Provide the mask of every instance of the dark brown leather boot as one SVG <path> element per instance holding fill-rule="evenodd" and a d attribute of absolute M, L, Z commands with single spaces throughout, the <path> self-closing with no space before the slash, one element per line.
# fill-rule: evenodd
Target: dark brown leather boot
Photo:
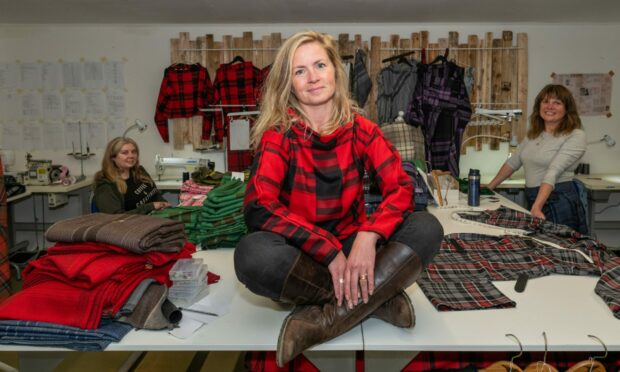
<path fill-rule="evenodd" d="M 402 291 L 387 301 L 370 314 L 368 317 L 380 319 L 395 326 L 402 328 L 413 328 L 415 325 L 415 313 L 413 305 L 409 297 L 403 289 Z"/>
<path fill-rule="evenodd" d="M 276 359 L 278 366 L 282 366 L 310 347 L 334 338 L 348 331 L 380 307 L 414 282 L 422 273 L 423 265 L 418 255 L 410 247 L 398 242 L 388 242 L 384 248 L 378 251 L 375 263 L 375 291 L 366 304 L 360 301 L 353 309 L 349 309 L 345 306 L 338 307 L 334 298 L 322 305 L 314 305 L 298 306 L 283 322 L 278 341 Z"/>
<path fill-rule="evenodd" d="M 299 305 L 320 305 L 331 301 L 335 299 L 330 271 L 325 267 L 317 263 L 308 256 L 302 253 L 292 267 L 286 279 L 279 301 Z M 415 324 L 415 315 L 412 303 L 405 292 L 401 291 L 374 311 L 370 316 L 374 317 L 401 328 L 412 328 Z"/>

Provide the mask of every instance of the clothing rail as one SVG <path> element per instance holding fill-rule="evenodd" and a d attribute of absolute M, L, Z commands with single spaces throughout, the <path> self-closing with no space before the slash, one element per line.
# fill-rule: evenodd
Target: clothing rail
<path fill-rule="evenodd" d="M 278 48 L 192 48 L 194 49 L 191 48 L 187 49 L 179 49 L 178 51 L 182 52 L 191 51 L 276 51 L 280 49 Z"/>
<path fill-rule="evenodd" d="M 455 51 L 488 50 L 520 50 L 525 48 L 513 46 L 515 47 L 479 47 L 469 48 L 449 47 L 449 51 Z M 421 48 L 423 47 L 415 48 L 404 48 L 397 47 L 393 48 L 380 48 L 381 51 L 420 51 L 424 50 L 429 51 L 445 51 L 446 48 Z"/>

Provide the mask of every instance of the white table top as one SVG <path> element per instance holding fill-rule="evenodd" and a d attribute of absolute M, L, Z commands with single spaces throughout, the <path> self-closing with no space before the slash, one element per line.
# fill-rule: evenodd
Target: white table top
<path fill-rule="evenodd" d="M 603 340 L 610 351 L 620 351 L 620 323 L 593 290 L 598 277 L 556 276 L 530 279 L 524 293 L 514 292 L 514 281 L 496 282 L 498 289 L 518 303 L 516 308 L 508 309 L 449 312 L 437 312 L 415 283 L 407 289 L 415 307 L 417 323 L 414 329 L 401 329 L 371 318 L 340 337 L 316 347 L 312 350 L 345 351 L 359 350 L 378 351 L 413 351 L 417 350 L 454 351 L 518 351 L 514 341 L 504 336 L 511 332 L 519 338 L 526 351 L 544 351 L 542 332 L 546 330 L 550 351 L 584 351 L 601 352 L 601 346 L 586 335 L 592 334 Z M 159 350 L 275 350 L 280 327 L 289 310 L 270 300 L 253 294 L 236 280 L 233 265 L 233 248 L 199 252 L 195 256 L 204 258 L 211 271 L 222 276 L 220 283 L 211 286 L 209 296 L 216 301 L 230 301 L 230 311 L 202 327 L 187 340 L 178 339 L 164 331 L 132 331 L 119 343 L 112 343 L 106 350 L 114 351 Z M 449 217 L 457 208 L 438 209 L 431 206 L 430 211 L 439 217 L 446 233 L 471 232 L 473 226 L 454 221 Z M 65 349 L 2 345 L 4 350 L 17 350 L 40 351 Z M 500 205 L 483 198 L 481 208 L 495 208 Z M 476 226 L 476 231 L 493 234 L 498 230 Z M 518 209 L 516 204 L 500 197 L 503 203 Z"/>
<path fill-rule="evenodd" d="M 231 306 L 229 313 L 216 319 L 198 330 L 193 336 L 185 340 L 180 340 L 163 331 L 131 331 L 119 344 L 112 344 L 105 350 L 215 350 L 219 351 L 230 350 L 275 350 L 281 324 L 292 308 L 282 306 L 271 300 L 254 295 L 237 280 L 233 267 L 233 249 L 219 249 L 199 252 L 194 257 L 202 257 L 208 265 L 209 270 L 221 276 L 220 282 L 211 286 L 209 294 L 212 300 L 229 301 Z M 327 343 L 318 346 L 313 350 L 358 350 L 362 348 L 361 327 L 358 326 L 349 332 Z"/>
<path fill-rule="evenodd" d="M 579 174 L 575 177 L 584 183 L 585 187 L 590 190 L 597 190 L 620 191 L 620 175 L 616 174 L 597 174 L 587 175 Z"/>
<path fill-rule="evenodd" d="M 29 197 L 32 195 L 32 192 L 31 192 L 27 190 L 24 192 L 7 198 L 7 203 L 11 203 L 16 202 Z"/>
<path fill-rule="evenodd" d="M 180 190 L 182 183 L 182 179 L 178 178 L 180 179 L 169 179 L 155 180 L 155 184 L 158 189 L 161 190 L 165 190 L 169 191 L 176 190 Z"/>
<path fill-rule="evenodd" d="M 526 351 L 544 351 L 543 330 L 547 335 L 549 351 L 602 351 L 602 346 L 586 335 L 595 335 L 604 341 L 610 351 L 620 351 L 620 319 L 616 319 L 603 301 L 594 293 L 597 277 L 551 275 L 547 277 L 530 279 L 524 293 L 514 292 L 515 281 L 493 282 L 499 290 L 517 303 L 517 307 L 509 309 L 438 312 L 415 283 L 406 290 L 412 300 L 416 313 L 417 323 L 415 327 L 407 330 L 391 327 L 376 319 L 369 319 L 363 323 L 365 350 L 385 350 L 404 351 L 408 350 L 429 351 L 518 351 L 518 345 L 504 334 L 511 333 L 518 337 Z M 451 219 L 450 215 L 459 209 L 444 209 L 430 208 L 431 212 L 439 218 L 446 234 L 472 231 L 472 226 Z M 497 235 L 497 229 L 475 226 L 477 232 Z M 482 199 L 481 208 L 494 209 L 499 205 Z M 514 209 L 524 210 L 506 199 L 501 197 L 502 203 Z"/>
<path fill-rule="evenodd" d="M 65 186 L 63 185 L 30 185 L 26 186 L 26 191 L 33 193 L 67 193 L 73 191 L 78 190 L 85 187 L 91 186 L 93 182 L 93 176 L 86 176 L 85 179 L 70 185 Z"/>
<path fill-rule="evenodd" d="M 511 178 L 504 180 L 501 184 L 497 186 L 497 189 L 508 189 L 521 188 L 525 188 L 525 178 Z M 495 176 L 481 176 L 481 185 L 485 186 L 489 184 Z"/>
<path fill-rule="evenodd" d="M 282 320 L 290 313 L 291 308 L 282 306 L 271 300 L 253 294 L 242 285 L 236 278 L 233 267 L 233 249 L 222 249 L 197 252 L 194 257 L 201 257 L 208 264 L 209 270 L 221 276 L 221 282 L 211 285 L 208 296 L 215 301 L 230 302 L 230 309 L 228 313 L 201 327 L 189 339 L 179 339 L 163 331 L 133 330 L 118 343 L 111 343 L 105 351 L 139 351 L 144 350 L 153 351 L 198 350 L 221 351 L 258 350 L 275 350 Z M 350 351 L 364 349 L 360 325 L 349 332 L 321 345 L 317 346 L 311 350 L 324 350 Z M 2 345 L 3 350 L 12 351 L 24 350 L 49 351 L 66 350 L 58 348 Z"/>

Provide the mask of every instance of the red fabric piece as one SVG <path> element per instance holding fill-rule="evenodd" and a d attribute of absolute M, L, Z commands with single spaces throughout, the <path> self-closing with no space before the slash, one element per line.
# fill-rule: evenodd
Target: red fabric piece
<path fill-rule="evenodd" d="M 265 132 L 258 147 L 256 164 L 249 181 L 244 202 L 246 223 L 252 229 L 274 232 L 283 236 L 319 262 L 327 266 L 335 257 L 341 248 L 341 241 L 358 231 L 374 231 L 387 240 L 402 221 L 404 212 L 411 212 L 413 208 L 413 184 L 411 179 L 404 171 L 397 151 L 384 137 L 378 126 L 362 116 L 357 116 L 354 123 L 347 123 L 329 135 L 319 136 L 298 120 L 285 134 L 272 129 Z M 364 170 L 376 181 L 382 193 L 382 202 L 368 218 L 365 213 L 362 178 Z"/>
<path fill-rule="evenodd" d="M 291 371 L 300 372 L 320 372 L 320 370 L 302 354 L 280 368 L 276 364 L 276 352 L 272 351 L 253 351 L 247 353 L 245 359 L 245 370 L 251 372 L 287 372 Z"/>
<path fill-rule="evenodd" d="M 9 251 L 8 244 L 8 212 L 7 195 L 3 175 L 3 165 L 0 158 L 0 237 L 0 302 L 9 297 L 11 293 L 10 283 L 9 283 L 11 275 L 8 255 Z"/>
<path fill-rule="evenodd" d="M 24 282 L 22 290 L 0 305 L 0 319 L 29 320 L 55 323 L 87 329 L 94 329 L 98 327 L 102 317 L 110 317 L 115 316 L 138 284 L 147 278 L 151 278 L 162 284 L 171 285 L 168 273 L 177 260 L 183 258 L 191 258 L 191 254 L 195 252 L 195 246 L 191 243 L 187 242 L 182 250 L 176 253 L 156 252 L 149 252 L 139 255 L 113 245 L 100 243 L 59 243 L 48 249 L 46 255 L 30 263 L 23 272 Z"/>
<path fill-rule="evenodd" d="M 210 284 L 218 283 L 220 279 L 220 275 L 218 275 L 209 271 L 207 273 L 207 282 L 210 286 Z"/>
<path fill-rule="evenodd" d="M 167 120 L 170 118 L 186 118 L 198 115 L 203 116 L 203 124 L 202 139 L 208 140 L 211 132 L 211 123 L 212 113 L 208 112 L 201 112 L 199 108 L 205 108 L 214 102 L 214 90 L 207 69 L 197 63 L 195 64 L 175 64 L 166 68 L 161 85 L 156 107 L 155 119 L 154 120 L 158 130 L 164 142 L 169 142 L 169 133 Z"/>

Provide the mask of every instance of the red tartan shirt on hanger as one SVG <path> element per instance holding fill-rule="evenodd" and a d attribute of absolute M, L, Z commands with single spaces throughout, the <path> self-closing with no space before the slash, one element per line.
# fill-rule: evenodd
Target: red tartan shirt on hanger
<path fill-rule="evenodd" d="M 229 122 L 227 114 L 232 112 L 251 111 L 257 110 L 258 100 L 263 83 L 269 71 L 268 67 L 262 70 L 254 66 L 250 60 L 238 63 L 233 63 L 221 64 L 217 71 L 213 86 L 215 93 L 214 95 L 216 104 L 222 105 L 222 115 L 215 115 L 215 138 L 217 142 L 222 142 L 225 135 L 228 139 L 226 148 L 230 148 L 230 132 L 228 126 Z M 252 152 L 248 150 L 229 151 L 227 160 L 228 170 L 238 171 L 242 171 L 248 168 L 252 162 Z M 240 105 L 240 107 L 227 107 L 227 105 Z M 252 120 L 249 125 L 254 125 Z M 247 104 L 247 108 L 242 106 Z"/>
<path fill-rule="evenodd" d="M 214 101 L 214 91 L 207 69 L 197 63 L 195 64 L 173 64 L 165 70 L 163 79 L 161 85 L 156 107 L 155 119 L 154 120 L 158 130 L 164 142 L 169 142 L 168 119 L 175 118 L 186 118 L 199 115 L 203 116 L 203 124 L 202 139 L 209 139 L 211 131 L 212 113 L 202 112 L 198 109 L 206 107 Z"/>

